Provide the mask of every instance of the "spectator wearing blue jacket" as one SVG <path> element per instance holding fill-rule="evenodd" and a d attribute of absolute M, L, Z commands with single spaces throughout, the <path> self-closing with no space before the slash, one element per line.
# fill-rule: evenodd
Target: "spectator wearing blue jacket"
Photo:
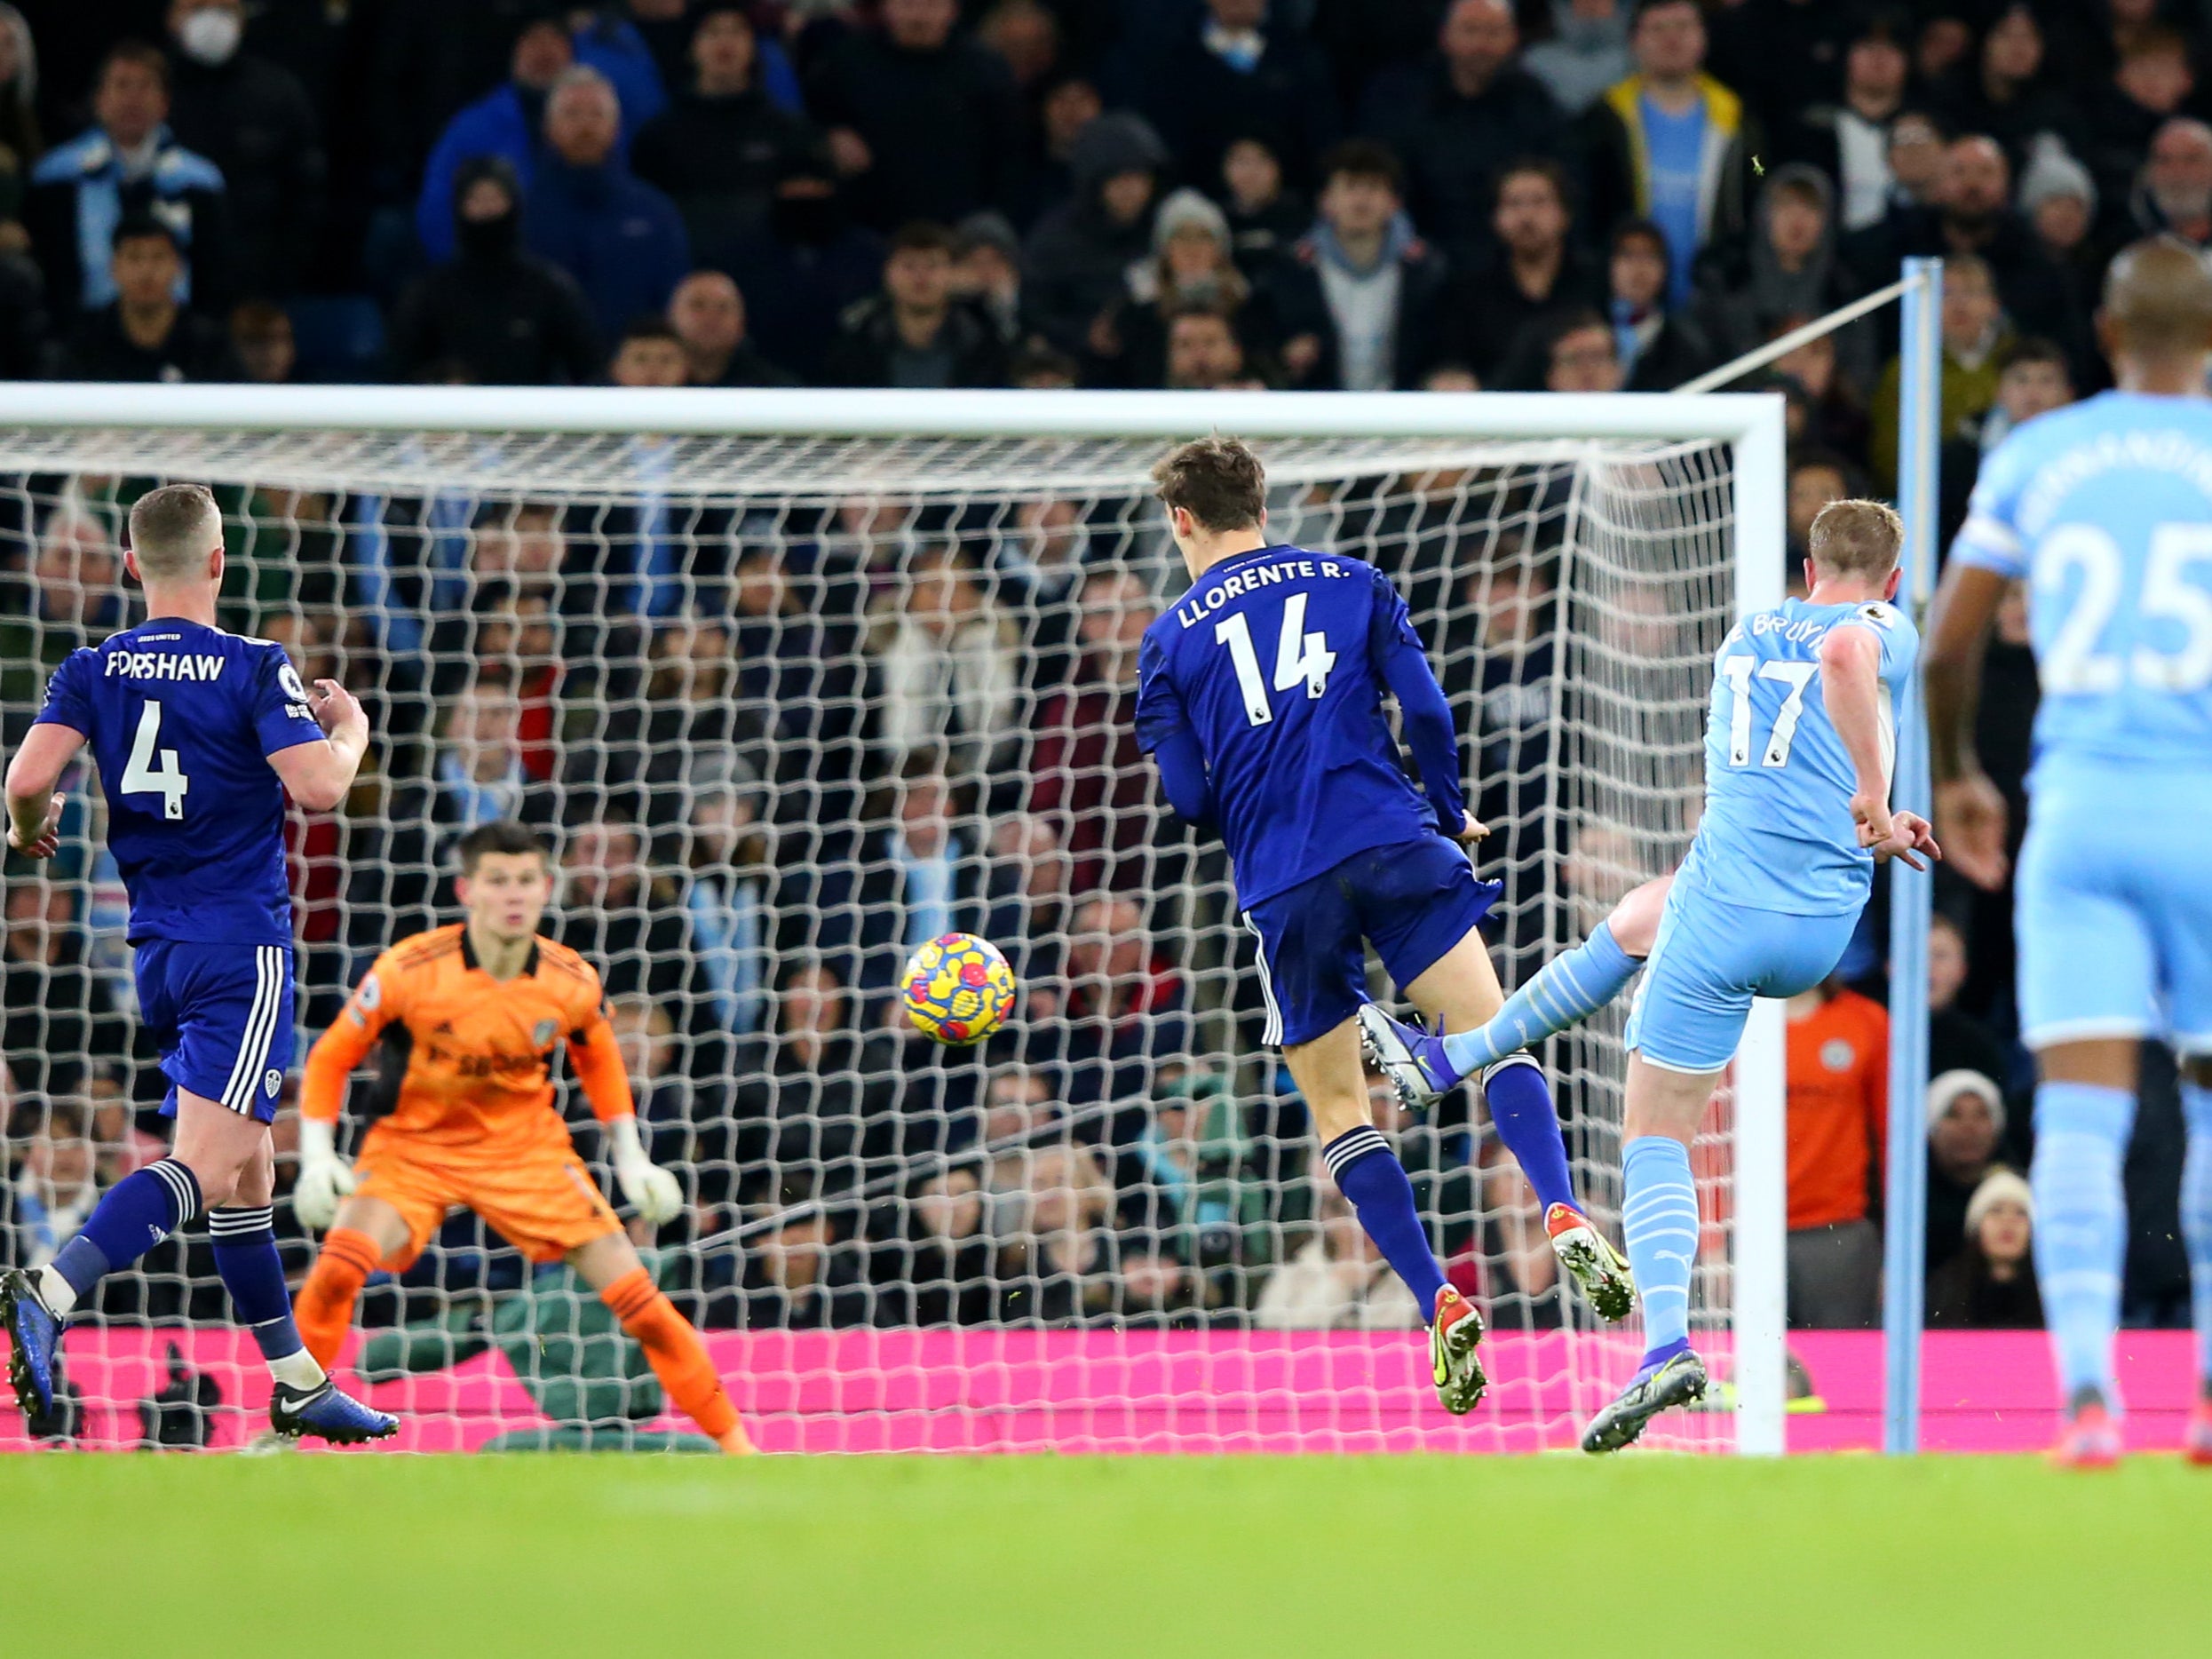
<path fill-rule="evenodd" d="M 173 293 L 177 302 L 216 312 L 229 302 L 226 188 L 221 172 L 210 161 L 177 143 L 168 128 L 169 75 L 166 59 L 151 45 L 126 42 L 107 52 L 92 93 L 94 125 L 43 156 L 32 171 L 24 215 L 52 307 L 60 314 L 100 311 L 118 298 L 111 269 L 115 229 L 128 216 L 152 215 L 168 228 L 184 259 Z"/>
<path fill-rule="evenodd" d="M 557 19 L 539 16 L 526 23 L 513 43 L 508 83 L 455 115 L 440 137 L 427 162 L 416 212 L 416 236 L 433 264 L 446 262 L 455 252 L 453 200 L 455 175 L 464 162 L 487 156 L 505 159 L 526 187 L 531 180 L 549 93 L 554 83 L 575 61 L 570 35 Z"/>
<path fill-rule="evenodd" d="M 524 234 L 530 250 L 567 271 L 583 290 L 604 338 L 619 338 L 627 324 L 640 314 L 662 313 L 677 284 L 691 270 L 688 240 L 679 211 L 666 194 L 632 177 L 618 151 L 620 106 L 614 88 L 597 70 L 577 64 L 561 75 L 546 103 L 543 147 L 525 197 Z"/>

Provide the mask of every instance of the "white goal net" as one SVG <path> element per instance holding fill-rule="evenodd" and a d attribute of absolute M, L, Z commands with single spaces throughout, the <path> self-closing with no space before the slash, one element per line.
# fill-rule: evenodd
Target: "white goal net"
<path fill-rule="evenodd" d="M 1463 1421 L 1435 1405 L 1414 1306 L 1346 1218 L 1263 1027 L 1261 992 L 1222 852 L 1172 819 L 1131 732 L 1138 637 L 1185 580 L 1146 480 L 1167 427 L 1072 432 L 1073 393 L 998 400 L 995 436 L 702 435 L 533 432 L 527 393 L 501 431 L 163 425 L 143 397 L 103 425 L 0 427 L 0 700 L 12 750 L 61 655 L 138 617 L 117 543 L 129 503 L 158 481 L 208 481 L 226 512 L 226 626 L 284 642 L 303 676 L 341 679 L 369 708 L 373 759 L 339 812 L 291 820 L 302 1056 L 383 947 L 454 917 L 452 845 L 474 823 L 518 817 L 543 833 L 561 876 L 546 927 L 600 971 L 654 1158 L 681 1175 L 692 1208 L 655 1236 L 630 1225 L 661 1283 L 701 1328 L 756 1441 L 767 1450 L 1558 1449 L 1634 1367 L 1637 1330 L 1606 1331 L 1562 1290 L 1533 1198 L 1471 1093 L 1413 1123 L 1376 1092 L 1450 1274 L 1488 1313 L 1491 1394 Z M 1762 400 L 1677 400 L 1661 433 L 1636 434 L 1633 400 L 1457 400 L 1463 433 L 1261 433 L 1274 537 L 1372 560 L 1406 593 L 1458 719 L 1487 875 L 1506 884 L 1493 937 L 1509 987 L 1584 933 L 1629 885 L 1673 868 L 1695 827 L 1710 658 L 1740 605 L 1739 560 L 1780 564 L 1779 451 Z M 111 1181 L 161 1153 L 163 1077 L 135 1017 L 123 891 L 104 847 L 99 785 L 79 766 L 58 859 L 8 868 L 2 1264 L 43 1263 Z M 683 1443 L 649 1369 L 590 1291 L 456 1210 L 417 1261 L 370 1281 L 344 1362 L 420 1449 Z M 238 1445 L 261 1426 L 262 1366 L 230 1325 L 202 1220 L 102 1286 L 67 1337 L 66 1408 L 46 1425 L 0 1409 L 0 1443 Z M 1696 1157 L 1705 1221 L 1693 1325 L 1725 1376 L 1748 1354 L 1740 1302 L 1779 1284 L 1780 1099 L 1764 1076 L 1717 1099 Z M 900 1020 L 893 982 L 910 947 L 952 927 L 993 938 L 1022 981 L 1015 1020 L 975 1050 L 938 1049 Z M 1578 1185 L 1617 1238 L 1621 1054 L 1617 1009 L 1548 1049 Z M 1747 1408 L 1661 1418 L 1657 1443 L 1725 1449 L 1780 1433 L 1764 1369 L 1742 1365 Z M 280 1197 L 278 1233 L 296 1285 L 316 1246 Z M 604 1155 L 579 1092 L 562 1087 L 582 1151 Z M 1241 424 L 1193 402 L 1185 432 Z"/>

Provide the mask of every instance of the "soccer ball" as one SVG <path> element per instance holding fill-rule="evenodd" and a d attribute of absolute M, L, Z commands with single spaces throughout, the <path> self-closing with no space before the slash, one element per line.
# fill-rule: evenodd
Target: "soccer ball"
<path fill-rule="evenodd" d="M 1009 963 L 995 945 L 971 934 L 951 932 L 921 946 L 908 960 L 901 976 L 900 992 L 908 1019 L 920 1031 L 940 1043 L 957 1046 L 973 1045 L 998 1028 L 1013 1010 L 1017 982 Z"/>

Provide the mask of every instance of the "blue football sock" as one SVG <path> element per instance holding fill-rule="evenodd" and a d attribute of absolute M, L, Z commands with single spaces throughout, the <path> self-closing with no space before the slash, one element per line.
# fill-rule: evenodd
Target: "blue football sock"
<path fill-rule="evenodd" d="M 2188 1150 L 2184 1160 L 2180 1200 L 2182 1227 L 2191 1270 L 2193 1316 L 2198 1347 L 2199 1383 L 2212 1384 L 2212 1089 L 2184 1082 L 2180 1090 L 2188 1128 Z"/>
<path fill-rule="evenodd" d="M 1345 1132 L 1323 1146 L 1324 1161 L 1340 1192 L 1353 1207 L 1362 1226 L 1415 1297 L 1425 1322 L 1432 1317 L 1437 1296 L 1446 1282 L 1416 1209 L 1413 1189 L 1403 1166 L 1382 1135 L 1371 1126 L 1362 1126 Z"/>
<path fill-rule="evenodd" d="M 1623 1228 L 1627 1250 L 1643 1310 L 1647 1365 L 1686 1349 L 1692 1274 L 1701 1237 L 1698 1202 L 1686 1146 L 1670 1137 L 1647 1134 L 1626 1141 L 1621 1157 L 1624 1185 Z"/>
<path fill-rule="evenodd" d="M 1526 1053 L 1515 1053 L 1498 1062 L 1483 1074 L 1484 1094 L 1501 1139 L 1520 1165 L 1545 1210 L 1554 1203 L 1576 1204 L 1563 1135 L 1551 1094 L 1541 1068 Z"/>
<path fill-rule="evenodd" d="M 197 1179 L 187 1166 L 170 1157 L 138 1170 L 116 1183 L 100 1200 L 79 1233 L 60 1248 L 43 1275 L 42 1294 L 56 1313 L 66 1313 L 106 1274 L 131 1263 L 181 1227 L 200 1209 L 201 1196 Z"/>
<path fill-rule="evenodd" d="M 249 1328 L 276 1378 L 300 1387 L 321 1381 L 321 1372 L 305 1348 L 296 1325 L 272 1223 L 272 1209 L 267 1207 L 223 1207 L 210 1211 L 209 1227 L 216 1266 L 240 1321 Z"/>
<path fill-rule="evenodd" d="M 1582 1020 L 1615 998 L 1643 964 L 1623 952 L 1603 921 L 1582 945 L 1556 957 L 1508 999 L 1496 1015 L 1478 1031 L 1444 1036 L 1443 1045 L 1447 1060 L 1463 1077 Z"/>
<path fill-rule="evenodd" d="M 2118 1324 L 2127 1229 L 2121 1171 L 2136 1108 L 2136 1097 L 2127 1091 L 2078 1083 L 2045 1081 L 2037 1090 L 2035 1103 L 2036 1146 L 2030 1176 L 2034 1205 L 2034 1256 L 2041 1295 L 2059 1371 L 2062 1397 L 2069 1401 L 2083 1388 L 2096 1388 L 2107 1405 L 2116 1408 L 2111 1354 Z"/>

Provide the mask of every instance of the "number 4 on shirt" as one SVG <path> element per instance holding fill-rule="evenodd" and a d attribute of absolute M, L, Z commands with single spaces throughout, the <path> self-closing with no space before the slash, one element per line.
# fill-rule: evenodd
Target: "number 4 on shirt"
<path fill-rule="evenodd" d="M 156 700 L 145 702 L 121 783 L 123 794 L 159 793 L 163 800 L 163 816 L 169 821 L 181 821 L 184 816 L 184 798 L 190 786 L 175 749 L 156 750 L 163 715 L 163 704 Z"/>
<path fill-rule="evenodd" d="M 1295 591 L 1285 599 L 1272 681 L 1274 690 L 1286 691 L 1304 682 L 1309 700 L 1320 699 L 1336 660 L 1323 631 L 1304 631 L 1308 594 Z M 1216 623 L 1216 642 L 1228 646 L 1250 725 L 1257 726 L 1271 723 L 1273 717 L 1268 689 L 1262 678 L 1246 615 L 1237 612 Z"/>

